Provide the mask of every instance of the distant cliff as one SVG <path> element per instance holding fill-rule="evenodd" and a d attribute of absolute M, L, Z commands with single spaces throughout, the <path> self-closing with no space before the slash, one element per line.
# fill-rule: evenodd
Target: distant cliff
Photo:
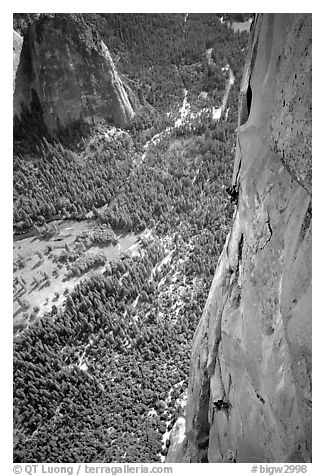
<path fill-rule="evenodd" d="M 14 115 L 20 119 L 23 110 L 41 112 L 44 123 L 50 133 L 55 135 L 55 131 L 65 127 L 74 121 L 79 119 L 104 118 L 121 127 L 126 126 L 134 115 L 134 109 L 136 101 L 130 90 L 120 78 L 107 48 L 96 32 L 91 30 L 86 24 L 81 15 L 59 14 L 46 14 L 41 16 L 30 25 L 26 33 L 16 74 L 16 84 L 14 94 Z"/>
<path fill-rule="evenodd" d="M 234 169 L 232 195 L 237 204 L 232 228 L 220 258 L 206 305 L 194 338 L 186 415 L 186 434 L 171 444 L 167 461 L 192 462 L 311 462 L 311 236 L 312 218 L 311 183 L 311 14 L 260 14 L 255 19 L 250 40 L 250 46 L 242 81 L 237 145 Z"/>
<path fill-rule="evenodd" d="M 13 33 L 13 81 L 14 91 L 15 89 L 15 84 L 16 74 L 18 66 L 20 60 L 20 56 L 23 42 L 23 39 L 19 33 L 14 30 Z"/>

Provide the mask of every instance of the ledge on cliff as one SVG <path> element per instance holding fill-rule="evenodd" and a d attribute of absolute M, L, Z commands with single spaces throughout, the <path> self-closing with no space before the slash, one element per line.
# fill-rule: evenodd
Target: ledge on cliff
<path fill-rule="evenodd" d="M 41 109 L 42 119 L 48 131 L 54 135 L 57 130 L 66 127 L 76 120 L 100 117 L 108 120 L 118 127 L 124 127 L 129 123 L 134 115 L 136 100 L 129 88 L 125 86 L 118 74 L 108 49 L 95 32 L 88 27 L 81 15 L 55 14 L 43 14 L 31 24 L 26 33 L 16 74 L 14 97 L 14 116 L 20 119 L 24 110 L 33 113 L 32 109 L 35 102 L 35 96 Z"/>
<path fill-rule="evenodd" d="M 186 438 L 178 444 L 172 444 L 166 461 L 191 462 L 311 462 L 311 161 L 311 14 L 261 14 L 256 17 L 251 34 L 250 46 L 242 80 L 237 145 L 232 185 L 238 193 L 238 201 L 232 228 L 219 261 L 207 302 L 194 338 L 186 415 Z"/>

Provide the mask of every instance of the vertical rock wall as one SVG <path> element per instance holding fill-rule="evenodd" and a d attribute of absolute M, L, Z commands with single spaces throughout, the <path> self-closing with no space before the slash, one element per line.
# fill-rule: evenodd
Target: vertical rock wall
<path fill-rule="evenodd" d="M 118 74 L 106 45 L 101 41 L 96 32 L 90 30 L 80 15 L 56 14 L 54 15 L 43 15 L 30 26 L 26 34 L 16 77 L 16 86 L 14 96 L 14 114 L 19 117 L 23 108 L 31 109 L 35 100 L 41 108 L 44 122 L 50 132 L 54 132 L 59 128 L 65 127 L 75 120 L 86 119 L 93 117 L 101 117 L 111 121 L 117 126 L 122 127 L 128 124 L 134 115 L 134 111 L 123 83 Z"/>
<path fill-rule="evenodd" d="M 250 46 L 242 80 L 237 146 L 233 178 L 233 189 L 238 198 L 231 232 L 223 249 L 205 308 L 194 338 L 186 415 L 186 440 L 181 441 L 181 455 L 176 458 L 180 462 L 311 462 L 311 164 L 311 14 L 261 14 L 256 17 L 250 39 Z M 176 450 L 173 445 L 166 461 L 172 461 Z"/>

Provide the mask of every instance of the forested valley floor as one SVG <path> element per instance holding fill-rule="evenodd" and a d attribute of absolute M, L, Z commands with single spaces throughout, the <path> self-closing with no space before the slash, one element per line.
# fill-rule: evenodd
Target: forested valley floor
<path fill-rule="evenodd" d="M 234 208 L 226 189 L 230 184 L 234 155 L 239 85 L 248 38 L 247 32 L 236 33 L 215 14 L 90 15 L 84 17 L 101 35 L 111 51 L 118 68 L 140 99 L 141 105 L 131 126 L 123 131 L 95 118 L 91 123 L 77 123 L 56 140 L 34 131 L 33 120 L 16 132 L 14 147 L 14 232 L 31 236 L 35 247 L 33 266 L 28 269 L 30 257 L 18 250 L 19 240 L 15 242 L 14 297 L 18 311 L 15 318 L 14 365 L 14 462 L 146 462 L 163 461 L 167 451 L 169 431 L 175 421 L 184 411 L 192 338 L 204 307 L 218 259 L 230 227 Z M 31 306 L 28 296 L 52 285 L 56 279 L 60 286 L 51 306 Z M 91 224 L 67 240 L 59 229 L 64 221 Z M 133 236 L 132 246 L 120 249 L 122 236 Z M 221 109 L 228 85 L 227 101 Z M 52 275 L 46 271 L 45 264 L 50 266 Z"/>

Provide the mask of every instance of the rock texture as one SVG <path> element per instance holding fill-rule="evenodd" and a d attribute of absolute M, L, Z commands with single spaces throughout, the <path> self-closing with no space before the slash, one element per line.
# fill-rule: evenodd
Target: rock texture
<path fill-rule="evenodd" d="M 170 445 L 168 455 L 168 462 L 171 463 L 180 462 L 178 461 L 182 459 L 184 450 L 184 443 L 186 446 L 186 437 L 185 433 L 186 427 L 186 422 L 184 417 L 179 417 L 175 423 L 171 432 L 169 440 L 170 440 Z"/>
<path fill-rule="evenodd" d="M 233 178 L 233 195 L 237 200 L 233 225 L 220 258 L 206 305 L 194 338 L 188 400 L 186 410 L 186 439 L 181 441 L 181 446 L 171 446 L 167 460 L 180 462 L 311 462 L 311 221 L 311 14 L 261 14 L 255 18 L 250 40 L 250 46 L 242 81 L 237 145 Z"/>
<path fill-rule="evenodd" d="M 23 42 L 23 38 L 21 37 L 19 33 L 14 30 L 13 31 L 13 85 L 15 90 L 15 82 L 16 74 L 18 66 L 20 60 L 20 56 Z"/>
<path fill-rule="evenodd" d="M 124 127 L 132 119 L 134 112 L 126 87 L 119 76 L 106 45 L 101 41 L 96 32 L 90 30 L 81 15 L 59 14 L 52 15 L 46 14 L 39 17 L 29 28 L 25 36 L 21 57 L 16 76 L 16 86 L 14 94 L 14 114 L 19 117 L 24 107 L 30 111 L 33 107 L 41 108 L 43 120 L 48 130 L 53 133 L 59 128 L 63 128 L 76 120 L 100 117 L 109 120 L 119 127 Z"/>

